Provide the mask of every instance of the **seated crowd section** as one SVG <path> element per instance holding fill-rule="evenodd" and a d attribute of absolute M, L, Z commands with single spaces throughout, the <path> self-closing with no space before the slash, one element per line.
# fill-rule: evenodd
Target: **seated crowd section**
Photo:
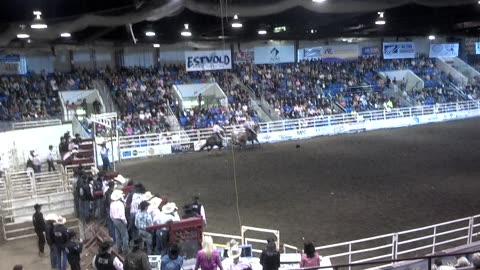
<path fill-rule="evenodd" d="M 75 71 L 71 73 L 29 74 L 22 76 L 0 76 L 0 120 L 5 121 L 46 119 L 51 117 L 60 116 L 62 111 L 58 91 L 67 90 L 94 89 L 93 79 L 105 81 L 117 106 L 120 120 L 118 124 L 119 135 L 134 135 L 164 132 L 171 129 L 167 115 L 175 115 L 183 129 L 209 128 L 218 122 L 223 125 L 242 124 L 249 116 L 256 122 L 262 121 L 251 105 L 251 97 L 265 100 L 279 116 L 283 119 L 308 117 L 344 113 L 354 113 L 372 110 L 387 110 L 404 106 L 418 106 L 477 99 L 480 82 L 479 79 L 455 92 L 452 87 L 458 85 L 454 79 L 437 68 L 435 59 L 421 56 L 414 59 L 385 60 L 379 57 L 360 57 L 355 61 L 330 63 L 319 60 L 306 60 L 298 63 L 271 65 L 237 64 L 231 71 L 216 71 L 186 72 L 185 67 L 181 65 L 163 65 L 157 69 L 149 68 L 123 68 L 116 70 L 108 68 L 101 71 Z M 188 109 L 180 108 L 174 94 L 173 85 L 217 82 L 228 98 L 228 106 L 212 105 L 206 106 L 199 104 Z M 380 76 L 380 72 L 396 71 L 409 69 L 425 82 L 423 88 L 406 89 L 408 80 Z M 97 126 L 97 133 L 105 133 L 103 126 Z M 91 129 L 93 123 L 85 121 L 86 129 Z"/>

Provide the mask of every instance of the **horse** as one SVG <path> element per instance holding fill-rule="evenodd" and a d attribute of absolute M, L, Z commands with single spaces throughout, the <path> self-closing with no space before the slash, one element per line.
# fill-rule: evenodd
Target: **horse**
<path fill-rule="evenodd" d="M 216 134 L 211 135 L 213 136 L 208 137 L 205 144 L 201 147 L 199 151 L 202 151 L 206 146 L 209 153 L 213 148 L 214 146 L 218 146 L 218 147 L 220 151 L 223 147 L 223 142 L 222 138 L 218 137 L 220 136 Z M 224 136 L 224 132 L 222 132 L 222 136 Z"/>
<path fill-rule="evenodd" d="M 257 136 L 259 129 L 259 125 L 255 124 L 252 128 L 254 132 L 250 131 L 252 130 L 246 129 L 245 131 L 237 132 L 238 133 L 233 132 L 232 135 L 232 139 L 233 145 L 236 145 L 241 147 L 242 148 L 246 146 L 248 141 L 252 142 L 253 147 L 254 146 L 256 141 L 260 146 L 260 143 L 257 137 Z"/>

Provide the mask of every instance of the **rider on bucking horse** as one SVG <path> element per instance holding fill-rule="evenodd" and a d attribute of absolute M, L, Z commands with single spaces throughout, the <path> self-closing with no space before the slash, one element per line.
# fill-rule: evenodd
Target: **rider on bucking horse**
<path fill-rule="evenodd" d="M 219 121 L 215 122 L 215 124 L 214 124 L 212 129 L 214 134 L 215 134 L 223 141 L 224 139 L 223 135 L 224 131 L 225 131 L 223 127 L 221 127 L 219 122 L 217 122 Z"/>
<path fill-rule="evenodd" d="M 249 115 L 243 125 L 244 126 L 245 130 L 248 134 L 250 131 L 252 135 L 256 135 L 256 133 L 254 129 L 255 123 Z"/>

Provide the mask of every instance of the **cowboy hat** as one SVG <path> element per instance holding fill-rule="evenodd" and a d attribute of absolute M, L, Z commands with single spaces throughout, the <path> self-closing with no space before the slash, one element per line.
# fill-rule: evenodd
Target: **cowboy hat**
<path fill-rule="evenodd" d="M 92 175 L 97 175 L 99 172 L 100 171 L 96 168 L 98 167 L 92 167 L 91 170 Z"/>
<path fill-rule="evenodd" d="M 146 201 L 150 201 L 153 197 L 154 199 L 154 197 L 150 191 L 147 191 L 144 195 L 144 200 Z"/>
<path fill-rule="evenodd" d="M 55 222 L 56 224 L 60 225 L 64 225 L 66 222 L 66 218 L 62 217 L 63 216 L 58 216 Z"/>
<path fill-rule="evenodd" d="M 46 221 L 56 221 L 58 219 L 58 215 L 57 215 L 53 213 L 50 213 L 46 215 L 45 218 Z"/>
<path fill-rule="evenodd" d="M 242 249 L 238 246 L 240 245 L 236 244 L 232 246 L 231 245 L 227 252 L 229 258 L 236 259 L 234 258 L 239 258 L 241 255 Z"/>
<path fill-rule="evenodd" d="M 127 181 L 127 179 L 121 175 L 120 174 L 118 175 L 113 179 L 121 183 L 122 185 L 126 183 Z"/>
<path fill-rule="evenodd" d="M 122 199 L 124 194 L 122 190 L 114 190 L 111 195 L 111 199 L 112 201 L 116 201 Z"/>
<path fill-rule="evenodd" d="M 162 199 L 157 197 L 153 197 L 150 201 L 150 205 L 152 208 L 153 209 L 158 208 L 162 202 Z M 163 208 L 162 209 L 163 211 Z"/>
<path fill-rule="evenodd" d="M 162 212 L 167 213 L 165 214 L 170 214 L 174 212 L 177 208 L 175 203 L 171 202 L 170 202 L 166 204 L 162 207 Z"/>

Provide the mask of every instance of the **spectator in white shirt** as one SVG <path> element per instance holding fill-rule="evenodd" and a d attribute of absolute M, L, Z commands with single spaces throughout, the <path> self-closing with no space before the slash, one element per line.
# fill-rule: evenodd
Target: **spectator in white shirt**
<path fill-rule="evenodd" d="M 49 172 L 53 170 L 54 171 L 56 170 L 54 165 L 54 161 L 56 158 L 56 154 L 54 150 L 52 145 L 50 145 L 49 148 L 49 152 L 47 158 L 48 170 Z"/>
<path fill-rule="evenodd" d="M 170 222 L 177 222 L 181 220 L 177 212 L 177 207 L 175 203 L 171 202 L 164 205 L 161 212 L 153 218 L 153 215 L 152 217 L 154 225 L 164 225 Z M 156 236 L 155 254 L 163 254 L 167 247 L 168 243 L 169 231 L 168 227 L 164 227 L 156 230 Z"/>
<path fill-rule="evenodd" d="M 139 206 L 142 201 L 146 200 L 145 195 L 146 191 L 144 186 L 140 183 L 135 186 L 135 191 L 132 196 L 132 201 L 130 207 L 129 226 L 129 230 L 132 237 L 132 239 L 134 239 L 138 238 L 138 231 L 134 224 L 135 224 L 135 218 L 137 211 L 138 213 Z"/>
<path fill-rule="evenodd" d="M 118 250 L 123 252 L 124 254 L 128 254 L 128 243 L 129 239 L 127 225 L 127 220 L 125 214 L 125 206 L 122 200 L 123 198 L 123 192 L 120 190 L 114 190 L 111 195 L 110 213 L 110 217 L 114 225 L 115 229 L 115 237 L 116 243 Z"/>

